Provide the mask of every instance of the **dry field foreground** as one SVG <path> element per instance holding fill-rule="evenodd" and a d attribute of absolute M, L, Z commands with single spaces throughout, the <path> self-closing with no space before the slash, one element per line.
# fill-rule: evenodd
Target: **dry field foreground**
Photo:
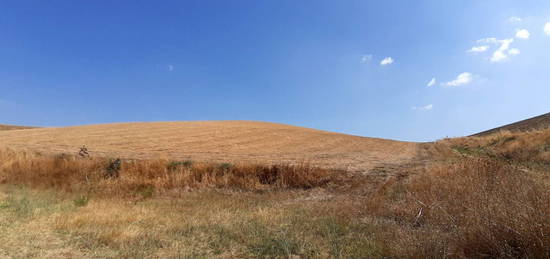
<path fill-rule="evenodd" d="M 354 136 L 292 126 L 272 123 L 245 121 L 206 121 L 202 122 L 177 122 L 131 123 L 96 125 L 59 128 L 47 128 L 0 131 L 0 147 L 29 150 L 53 154 L 61 153 L 76 154 L 82 145 L 86 145 L 92 156 L 113 157 L 140 159 L 163 158 L 173 160 L 183 160 L 225 162 L 248 162 L 268 164 L 296 163 L 308 163 L 315 166 L 363 172 L 381 165 L 402 163 L 411 160 L 416 154 L 417 144 L 372 138 Z"/>
<path fill-rule="evenodd" d="M 100 157 L 82 158 L 67 155 L 47 156 L 31 152 L 0 150 L 0 258 L 550 258 L 550 130 L 517 134 L 505 133 L 479 138 L 448 139 L 419 146 L 428 159 L 420 163 L 399 167 L 378 168 L 367 174 L 348 173 L 305 166 L 279 165 L 176 163 L 164 159 L 123 161 L 119 177 L 109 177 L 109 159 Z M 389 170 L 389 174 L 380 174 L 380 170 Z"/>
<path fill-rule="evenodd" d="M 133 124 L 106 125 L 58 129 L 22 130 L 0 133 L 0 140 L 7 149 L 0 148 L 0 258 L 550 258 L 550 130 L 517 133 L 503 132 L 482 137 L 446 139 L 433 143 L 415 144 L 356 137 L 273 124 L 268 131 L 265 123 L 251 123 L 245 128 L 233 127 L 233 137 L 215 138 L 218 143 L 210 142 L 195 145 L 196 150 L 220 149 L 213 156 L 222 150 L 234 157 L 261 160 L 227 143 L 241 143 L 239 147 L 265 147 L 266 161 L 288 162 L 275 155 L 287 154 L 282 150 L 300 150 L 289 143 L 305 143 L 306 157 L 315 153 L 311 162 L 319 164 L 323 158 L 368 155 L 356 168 L 376 166 L 366 174 L 319 168 L 306 164 L 224 163 L 198 162 L 198 156 L 193 156 L 194 161 L 172 161 L 169 157 L 158 159 L 123 160 L 116 177 L 111 170 L 112 158 L 93 155 L 89 158 L 78 157 L 72 148 L 78 141 L 96 139 L 89 146 L 100 146 L 104 131 L 94 137 L 90 128 L 114 127 L 110 138 L 120 142 L 111 146 L 104 143 L 102 155 L 126 154 L 121 147 L 148 143 L 144 139 L 162 135 L 151 130 L 137 142 L 138 131 L 148 124 L 129 130 Z M 187 138 L 169 137 L 160 143 L 177 150 L 176 140 L 190 148 L 194 142 Z M 145 157 L 168 156 L 151 141 L 149 147 L 157 147 L 152 154 L 135 152 Z M 296 131 L 295 141 L 274 141 L 286 130 L 289 135 Z M 246 142 L 242 139 L 262 139 L 253 133 L 264 132 L 262 141 L 271 139 L 271 146 L 259 141 Z M 134 133 L 125 139 L 121 126 Z M 73 155 L 48 155 L 65 150 Z M 217 122 L 221 124 L 248 124 L 243 122 Z M 195 142 L 200 143 L 200 134 L 196 133 Z M 397 154 L 399 159 L 382 156 Z M 219 136 L 211 131 L 204 136 Z M 393 162 L 409 162 L 397 166 Z M 78 136 L 77 131 L 90 133 Z"/>

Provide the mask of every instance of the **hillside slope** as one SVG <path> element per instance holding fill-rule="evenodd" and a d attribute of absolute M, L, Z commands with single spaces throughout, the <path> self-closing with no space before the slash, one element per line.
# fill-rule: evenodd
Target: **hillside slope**
<path fill-rule="evenodd" d="M 503 126 L 489 130 L 485 131 L 472 135 L 473 136 L 484 136 L 504 130 L 515 132 L 520 132 L 532 130 L 538 130 L 550 128 L 550 113 L 545 114 L 531 118 Z"/>
<path fill-rule="evenodd" d="M 351 170 L 352 171 L 363 171 L 382 164 L 389 164 L 409 161 L 416 153 L 416 144 L 389 140 L 354 136 L 292 126 L 272 123 L 245 121 L 203 121 L 199 122 L 170 122 L 109 124 L 58 128 L 44 128 L 21 131 L 0 131 L 0 147 L 35 150 L 46 153 L 76 153 L 82 145 L 86 145 L 92 156 L 105 156 L 129 158 L 154 158 L 163 157 L 168 159 L 227 162 L 294 163 L 307 162 L 317 166 Z"/>

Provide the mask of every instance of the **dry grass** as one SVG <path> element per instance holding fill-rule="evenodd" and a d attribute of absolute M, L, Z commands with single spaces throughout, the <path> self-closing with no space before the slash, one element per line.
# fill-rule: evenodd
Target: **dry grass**
<path fill-rule="evenodd" d="M 398 182 L 384 187 L 379 197 L 367 205 L 370 211 L 381 217 L 392 219 L 423 234 L 410 237 L 416 245 L 411 248 L 418 257 L 428 257 L 503 258 L 548 258 L 550 252 L 550 191 L 543 183 L 537 182 L 523 172 L 505 163 L 485 158 L 463 158 L 450 163 L 438 163 L 427 167 L 423 173 L 412 177 L 405 182 Z M 396 229 L 397 233 L 403 229 Z M 410 242 L 405 246 L 411 246 Z"/>
<path fill-rule="evenodd" d="M 395 247 L 417 258 L 438 257 L 481 258 L 550 258 L 550 252 L 550 151 L 550 130 L 519 133 L 503 132 L 483 137 L 475 137 L 447 139 L 423 147 L 433 159 L 421 171 L 400 180 L 388 181 L 366 205 L 369 215 L 388 219 L 395 222 L 399 227 L 394 227 L 394 232 L 407 237 L 402 244 Z"/>
<path fill-rule="evenodd" d="M 314 166 L 352 171 L 365 171 L 381 163 L 396 163 L 408 161 L 414 157 L 417 144 L 403 142 L 354 136 L 279 124 L 247 121 L 205 121 L 203 122 L 172 122 L 112 124 L 57 128 L 46 128 L 21 131 L 10 131 L 0 132 L 0 147 L 6 147 L 20 150 L 25 149 L 50 154 L 66 153 L 75 154 L 80 146 L 86 145 L 93 156 L 118 157 L 133 159 L 154 159 L 163 158 L 173 160 L 187 160 L 222 163 L 226 162 L 235 163 L 242 162 L 260 164 L 295 164 L 308 163 Z"/>
<path fill-rule="evenodd" d="M 339 217 L 337 212 L 318 203 L 309 204 L 280 201 L 294 200 L 304 193 L 281 193 L 263 194 L 208 191 L 192 192 L 178 199 L 151 199 L 136 203 L 121 199 L 91 199 L 86 206 L 74 206 L 69 197 L 57 197 L 53 194 L 12 187 L 1 187 L 0 191 L 6 198 L 0 197 L 0 204 L 4 204 L 4 209 L 0 209 L 0 220 L 12 223 L 0 228 L 3 232 L 11 235 L 0 237 L 0 241 L 9 240 L 9 243 L 0 243 L 0 250 L 11 256 L 42 257 L 47 253 L 61 258 L 275 258 L 302 257 L 306 258 L 377 257 L 383 255 L 386 245 L 374 239 L 371 233 L 384 230 L 357 220 L 348 220 Z M 34 244 L 30 246 L 27 233 L 37 233 Z M 347 210 L 350 206 L 345 202 L 339 202 L 337 210 Z"/>
<path fill-rule="evenodd" d="M 482 137 L 476 137 L 449 139 L 441 141 L 440 144 L 466 156 L 480 156 L 495 159 L 523 167 L 528 170 L 547 171 L 550 169 L 550 130 L 541 130 L 539 131 L 533 131 L 518 133 L 513 133 L 509 131 L 502 131 Z"/>
<path fill-rule="evenodd" d="M 549 113 L 531 118 L 510 124 L 500 127 L 482 132 L 474 135 L 475 136 L 486 136 L 497 133 L 503 131 L 509 131 L 517 133 L 529 131 L 542 130 L 550 128 L 550 113 Z"/>
<path fill-rule="evenodd" d="M 162 159 L 150 160 L 138 160 L 122 161 L 120 169 L 116 173 L 116 177 L 111 175 L 109 166 L 113 163 L 113 159 L 99 158 L 84 158 L 66 155 L 46 156 L 35 153 L 8 150 L 0 151 L 0 183 L 23 184 L 33 187 L 52 188 L 69 192 L 85 192 L 103 196 L 116 196 L 125 197 L 139 195 L 149 197 L 155 193 L 159 194 L 209 188 L 225 188 L 241 190 L 258 191 L 299 188 L 305 189 L 323 186 L 336 180 L 340 172 L 312 167 L 306 164 L 298 165 L 273 165 L 214 163 L 194 163 L 190 161 L 176 162 Z"/>
<path fill-rule="evenodd" d="M 422 145 L 422 163 L 389 168 L 387 174 L 378 176 L 347 173 L 305 166 L 268 166 L 264 165 L 174 162 L 159 159 L 124 161 L 119 178 L 105 179 L 105 168 L 110 160 L 103 158 L 84 159 L 67 156 L 48 156 L 18 151 L 1 151 L 0 158 L 0 216 L 0 230 L 10 235 L 0 238 L 0 257 L 21 254 L 31 257 L 171 258 L 188 257 L 251 258 L 499 258 L 550 258 L 550 185 L 547 148 L 550 130 L 525 133 L 505 133 L 479 138 L 446 139 L 435 143 Z M 32 234 L 36 234 L 35 247 L 29 245 Z M 14 187 L 20 185 L 40 188 Z"/>

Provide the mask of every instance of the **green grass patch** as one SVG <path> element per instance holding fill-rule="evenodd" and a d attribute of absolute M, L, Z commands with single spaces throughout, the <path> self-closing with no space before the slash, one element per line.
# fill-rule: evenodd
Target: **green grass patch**
<path fill-rule="evenodd" d="M 77 207 L 83 207 L 87 205 L 89 201 L 89 197 L 86 195 L 81 195 L 73 199 L 73 204 Z"/>

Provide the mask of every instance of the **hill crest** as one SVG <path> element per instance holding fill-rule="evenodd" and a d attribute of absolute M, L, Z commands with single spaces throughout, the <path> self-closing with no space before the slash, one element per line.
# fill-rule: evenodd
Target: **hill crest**
<path fill-rule="evenodd" d="M 472 135 L 473 136 L 484 136 L 492 134 L 501 131 L 505 130 L 513 132 L 521 132 L 533 130 L 540 130 L 550 128 L 550 112 L 545 114 L 541 115 L 509 124 L 503 126 L 488 130 Z"/>

